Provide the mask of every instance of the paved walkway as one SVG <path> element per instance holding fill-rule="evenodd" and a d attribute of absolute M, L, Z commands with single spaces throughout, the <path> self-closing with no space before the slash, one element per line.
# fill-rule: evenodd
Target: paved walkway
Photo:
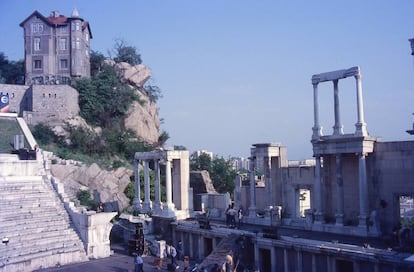
<path fill-rule="evenodd" d="M 124 249 L 119 245 L 115 245 L 113 248 L 115 253 L 111 256 L 106 258 L 80 263 L 38 270 L 35 271 L 40 272 L 55 272 L 59 271 L 70 272 L 90 272 L 88 271 L 97 272 L 134 272 L 134 258 L 128 255 Z M 154 262 L 157 258 L 153 256 L 143 256 L 144 264 L 144 271 L 147 272 L 163 271 L 167 271 L 167 261 L 169 264 L 170 260 L 164 259 L 161 269 L 156 269 L 158 268 L 154 266 Z M 183 266 L 183 262 L 178 261 L 180 268 L 175 271 L 184 271 Z"/>

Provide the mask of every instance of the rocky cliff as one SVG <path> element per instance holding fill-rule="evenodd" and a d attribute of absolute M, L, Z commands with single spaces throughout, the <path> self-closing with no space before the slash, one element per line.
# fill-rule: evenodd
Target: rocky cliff
<path fill-rule="evenodd" d="M 76 195 L 79 190 L 88 188 L 96 200 L 105 203 L 110 204 L 112 203 L 113 210 L 118 210 L 122 211 L 130 205 L 130 201 L 124 193 L 125 189 L 129 183 L 133 171 L 123 167 L 110 171 L 100 169 L 98 165 L 94 164 L 87 166 L 74 162 L 61 160 L 59 163 L 51 165 L 51 174 L 60 180 L 64 185 L 65 192 L 70 199 L 76 199 Z"/>
<path fill-rule="evenodd" d="M 158 138 L 160 134 L 160 123 L 158 115 L 157 104 L 151 100 L 143 87 L 151 76 L 151 72 L 150 69 L 141 64 L 134 66 L 124 62 L 119 63 L 109 62 L 108 63 L 113 66 L 121 80 L 129 85 L 137 91 L 141 100 L 145 102 L 142 106 L 139 102 L 134 102 L 128 112 L 125 121 L 125 125 L 127 129 L 130 129 L 135 132 L 138 138 L 150 144 L 155 144 L 158 142 Z"/>

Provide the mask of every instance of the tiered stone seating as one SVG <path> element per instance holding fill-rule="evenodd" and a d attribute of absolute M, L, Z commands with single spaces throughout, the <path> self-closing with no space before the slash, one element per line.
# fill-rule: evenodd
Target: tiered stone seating
<path fill-rule="evenodd" d="M 83 244 L 75 230 L 72 228 L 71 221 L 62 203 L 48 181 L 39 176 L 25 177 L 0 177 L 0 239 L 8 238 L 8 243 L 4 243 L 0 244 L 0 272 L 11 271 L 31 271 L 35 269 L 48 267 L 87 260 Z"/>

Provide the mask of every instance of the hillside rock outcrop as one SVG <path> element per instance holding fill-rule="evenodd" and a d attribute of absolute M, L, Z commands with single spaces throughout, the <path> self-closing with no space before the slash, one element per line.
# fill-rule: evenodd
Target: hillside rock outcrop
<path fill-rule="evenodd" d="M 96 164 L 88 166 L 75 163 L 70 163 L 70 161 L 62 161 L 62 163 L 51 165 L 51 174 L 63 182 L 65 191 L 69 198 L 76 199 L 76 195 L 79 190 L 87 186 L 95 198 L 104 203 L 116 203 L 120 211 L 122 211 L 130 205 L 130 201 L 124 193 L 125 189 L 130 182 L 130 176 L 133 174 L 132 171 L 123 167 L 111 171 L 103 170 Z"/>
<path fill-rule="evenodd" d="M 151 70 L 142 64 L 134 66 L 124 62 L 117 63 L 111 62 L 109 64 L 113 65 L 115 70 L 122 81 L 128 84 L 137 91 L 140 98 L 144 103 L 133 102 L 133 103 L 127 113 L 127 116 L 125 120 L 125 127 L 135 132 L 138 138 L 143 141 L 150 144 L 157 144 L 160 133 L 160 121 L 158 117 L 158 105 L 150 99 L 144 88 L 144 85 L 151 76 Z"/>
<path fill-rule="evenodd" d="M 191 188 L 192 186 L 194 195 L 204 193 L 217 194 L 217 192 L 214 187 L 210 177 L 208 171 L 204 170 L 201 171 L 191 171 L 190 174 L 190 186 Z"/>

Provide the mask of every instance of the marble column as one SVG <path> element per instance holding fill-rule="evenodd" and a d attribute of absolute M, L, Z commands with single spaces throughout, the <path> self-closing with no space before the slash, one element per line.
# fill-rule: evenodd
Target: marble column
<path fill-rule="evenodd" d="M 171 161 L 167 159 L 166 162 L 166 206 L 163 207 L 170 211 L 173 210 L 174 210 L 174 205 L 172 201 L 172 187 L 171 168 Z"/>
<path fill-rule="evenodd" d="M 271 271 L 273 272 L 277 272 L 277 262 L 276 249 L 275 247 L 271 247 L 270 251 L 271 259 Z"/>
<path fill-rule="evenodd" d="M 355 126 L 356 126 L 356 130 L 355 134 L 359 136 L 366 136 L 368 135 L 366 127 L 366 124 L 364 120 L 364 114 L 363 99 L 362 92 L 361 75 L 358 73 L 355 77 L 356 81 L 357 97 L 357 106 L 358 120 Z"/>
<path fill-rule="evenodd" d="M 188 242 L 189 242 L 188 246 L 189 254 L 188 254 L 191 259 L 195 258 L 194 252 L 194 247 L 193 242 L 194 244 L 193 238 L 194 240 L 194 235 L 190 233 L 189 232 L 188 238 Z"/>
<path fill-rule="evenodd" d="M 265 203 L 269 204 L 268 205 L 268 206 L 272 206 L 273 202 L 273 187 L 271 173 L 271 159 L 269 156 L 265 156 L 263 159 L 263 165 L 265 176 L 265 182 L 266 194 L 266 198 L 267 198 Z"/>
<path fill-rule="evenodd" d="M 336 175 L 337 195 L 337 204 L 336 221 L 336 225 L 343 225 L 344 209 L 344 194 L 343 183 L 342 162 L 342 158 L 341 154 L 336 154 Z"/>
<path fill-rule="evenodd" d="M 144 160 L 144 194 L 143 211 L 145 212 L 149 212 L 151 209 L 150 190 L 150 186 L 149 167 L 149 162 L 148 160 Z"/>
<path fill-rule="evenodd" d="M 250 162 L 249 166 L 250 170 L 250 200 L 249 213 L 249 217 L 256 218 L 256 196 L 255 192 L 256 188 L 255 177 L 255 158 L 250 158 Z"/>
<path fill-rule="evenodd" d="M 198 257 L 199 259 L 203 259 L 205 258 L 204 247 L 204 238 L 201 234 L 199 235 L 198 236 L 198 250 L 199 254 Z"/>
<path fill-rule="evenodd" d="M 368 225 L 366 221 L 368 217 L 368 195 L 366 168 L 366 159 L 365 154 L 361 153 L 359 155 L 359 191 L 360 205 L 359 226 L 364 228 Z"/>
<path fill-rule="evenodd" d="M 323 221 L 323 213 L 322 200 L 323 192 L 322 187 L 321 166 L 321 157 L 322 156 L 318 155 L 315 158 L 316 165 L 315 166 L 315 196 L 316 204 L 315 219 L 315 223 L 322 223 Z"/>
<path fill-rule="evenodd" d="M 133 201 L 133 205 L 134 209 L 136 209 L 140 210 L 141 208 L 140 189 L 140 185 L 139 166 L 139 160 L 134 160 L 134 167 L 135 185 L 135 192 Z"/>
<path fill-rule="evenodd" d="M 154 201 L 153 206 L 154 211 L 160 211 L 161 209 L 161 193 L 160 186 L 161 188 L 160 179 L 160 175 L 159 160 L 157 159 L 155 160 L 154 161 L 154 166 L 155 182 L 154 187 L 155 185 L 155 197 Z"/>
<path fill-rule="evenodd" d="M 320 138 L 321 135 L 322 137 L 322 127 L 320 126 L 319 119 L 319 111 L 318 92 L 318 84 L 316 83 L 313 84 L 314 96 L 314 124 L 313 131 L 312 140 L 316 140 Z"/>
<path fill-rule="evenodd" d="M 338 86 L 338 79 L 334 80 L 333 79 L 334 89 L 334 108 L 335 120 L 335 124 L 333 128 L 334 129 L 333 132 L 334 135 L 343 135 L 343 126 L 341 122 L 340 111 L 339 93 Z"/>

